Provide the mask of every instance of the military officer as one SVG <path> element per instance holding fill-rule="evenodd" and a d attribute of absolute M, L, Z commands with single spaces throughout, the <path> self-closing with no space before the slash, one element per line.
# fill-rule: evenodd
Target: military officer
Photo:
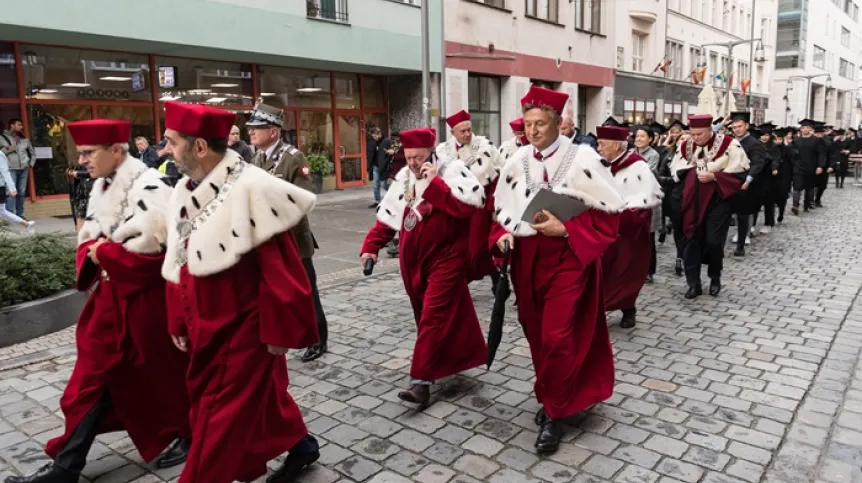
<path fill-rule="evenodd" d="M 255 109 L 246 125 L 249 132 L 252 144 L 257 150 L 250 162 L 254 165 L 284 180 L 308 191 L 312 190 L 310 171 L 303 153 L 290 144 L 283 141 L 281 134 L 285 113 L 280 109 L 260 103 Z M 319 248 L 310 227 L 309 218 L 305 216 L 291 231 L 295 237 L 303 263 L 312 286 L 320 341 L 319 344 L 308 348 L 302 358 L 303 362 L 309 362 L 322 356 L 327 351 L 328 330 L 326 318 L 321 303 L 316 281 L 316 273 L 312 259 L 315 249 Z"/>

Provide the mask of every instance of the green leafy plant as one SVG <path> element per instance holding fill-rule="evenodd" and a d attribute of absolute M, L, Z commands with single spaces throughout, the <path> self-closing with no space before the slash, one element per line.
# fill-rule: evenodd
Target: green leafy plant
<path fill-rule="evenodd" d="M 307 155 L 306 159 L 309 169 L 312 174 L 323 176 L 327 176 L 331 173 L 332 167 L 332 163 L 330 162 L 328 154 L 312 152 Z"/>
<path fill-rule="evenodd" d="M 68 238 L 53 234 L 38 235 L 30 237 L 20 237 L 5 233 L 0 227 L 0 307 L 36 300 L 74 287 L 75 279 L 75 248 Z"/>

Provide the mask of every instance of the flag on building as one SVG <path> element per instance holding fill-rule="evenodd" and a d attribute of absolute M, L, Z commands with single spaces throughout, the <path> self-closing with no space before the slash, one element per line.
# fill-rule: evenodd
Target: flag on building
<path fill-rule="evenodd" d="M 743 96 L 747 95 L 748 89 L 750 88 L 751 82 L 751 78 L 745 79 L 747 80 L 742 81 L 740 85 L 742 94 Z"/>

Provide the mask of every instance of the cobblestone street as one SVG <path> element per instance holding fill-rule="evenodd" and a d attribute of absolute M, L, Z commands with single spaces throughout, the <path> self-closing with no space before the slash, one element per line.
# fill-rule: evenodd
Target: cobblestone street
<path fill-rule="evenodd" d="M 801 217 L 790 217 L 769 235 L 755 237 L 744 259 L 734 258 L 728 246 L 721 296 L 703 296 L 693 301 L 684 300 L 684 280 L 674 276 L 672 240 L 660 249 L 656 284 L 645 287 L 639 300 L 639 326 L 628 331 L 618 328 L 619 312 L 609 318 L 616 357 L 617 382 L 613 398 L 569 420 L 563 446 L 550 457 L 538 457 L 533 448 L 537 430 L 532 418 L 538 406 L 532 395 L 533 373 L 526 341 L 510 307 L 503 342 L 492 370 L 474 369 L 434 385 L 433 405 L 421 413 L 398 400 L 396 393 L 406 385 L 415 331 L 413 317 L 394 260 L 385 260 L 371 278 L 362 278 L 359 268 L 343 268 L 357 253 L 363 230 L 372 224 L 372 212 L 356 204 L 322 208 L 315 224 L 337 223 L 342 233 L 317 234 L 322 245 L 337 245 L 329 269 L 321 270 L 321 293 L 330 323 L 330 353 L 314 363 L 301 364 L 298 351 L 290 357 L 291 392 L 302 408 L 311 431 L 323 443 L 321 460 L 300 480 L 306 483 L 362 482 L 385 483 L 520 483 L 524 482 L 729 483 L 862 482 L 862 367 L 858 366 L 862 337 L 862 300 L 857 298 L 862 283 L 862 191 L 849 185 L 845 190 L 829 188 L 824 197 L 827 207 Z M 63 431 L 59 399 L 76 358 L 70 329 L 23 345 L 0 349 L 0 477 L 30 472 L 48 461 L 41 448 L 47 440 Z M 98 438 L 83 476 L 101 483 L 174 481 L 182 467 L 156 471 L 143 463 L 124 432 Z M 486 327 L 493 301 L 489 279 L 472 286 L 479 316 Z"/>

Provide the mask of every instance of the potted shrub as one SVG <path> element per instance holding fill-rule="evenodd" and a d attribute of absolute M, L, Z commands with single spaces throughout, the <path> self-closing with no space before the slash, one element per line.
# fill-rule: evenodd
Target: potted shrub
<path fill-rule="evenodd" d="M 75 278 L 75 244 L 67 237 L 55 234 L 19 237 L 7 232 L 0 231 L 0 348 L 64 329 L 74 324 L 87 296 L 74 290 Z"/>
<path fill-rule="evenodd" d="M 306 159 L 311 175 L 315 194 L 319 194 L 322 192 L 323 182 L 323 178 L 331 173 L 332 166 L 327 153 L 313 152 L 307 155 Z"/>

